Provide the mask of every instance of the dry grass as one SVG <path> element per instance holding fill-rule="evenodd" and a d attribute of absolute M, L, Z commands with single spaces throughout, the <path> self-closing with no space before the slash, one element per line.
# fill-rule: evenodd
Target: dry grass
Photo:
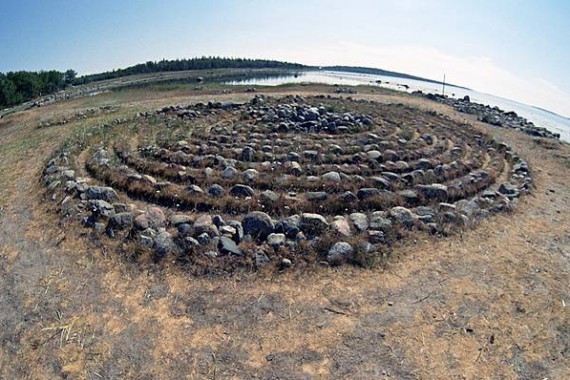
<path fill-rule="evenodd" d="M 186 101 L 190 91 L 177 89 L 173 92 L 123 91 L 10 115 L 1 120 L 0 181 L 0 267 L 0 377 L 9 379 L 186 378 L 383 378 L 414 379 L 418 378 L 515 379 L 564 379 L 570 377 L 569 257 L 570 253 L 570 189 L 564 157 L 570 157 L 570 149 L 565 144 L 554 150 L 533 143 L 529 137 L 498 129 L 491 130 L 500 140 L 506 140 L 532 166 L 536 189 L 512 214 L 495 216 L 472 230 L 443 239 L 414 234 L 415 239 L 394 248 L 394 258 L 385 270 L 313 267 L 269 274 L 239 274 L 230 278 L 194 278 L 172 263 L 137 265 L 90 246 L 76 229 L 59 229 L 56 217 L 47 212 L 38 178 L 43 162 L 57 146 L 60 137 L 83 127 L 80 121 L 38 131 L 35 126 L 41 115 L 61 110 L 116 102 L 134 110 Z M 407 96 L 383 92 L 372 94 L 362 87 L 358 96 L 389 102 L 407 102 L 425 110 L 431 108 L 463 122 L 472 122 L 440 105 Z M 289 87 L 290 92 L 327 92 L 326 86 Z M 477 128 L 487 128 L 473 121 Z"/>

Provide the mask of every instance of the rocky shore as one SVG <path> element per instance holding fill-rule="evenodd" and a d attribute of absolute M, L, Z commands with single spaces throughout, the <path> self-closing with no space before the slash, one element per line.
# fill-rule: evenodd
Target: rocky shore
<path fill-rule="evenodd" d="M 478 120 L 489 124 L 495 126 L 503 128 L 513 129 L 532 136 L 554 139 L 559 140 L 560 134 L 552 132 L 543 127 L 539 127 L 525 118 L 518 115 L 514 111 L 507 112 L 499 108 L 472 102 L 468 96 L 458 99 L 431 93 L 424 93 L 420 91 L 415 91 L 413 95 L 421 96 L 434 101 L 452 106 L 456 110 L 460 112 L 477 116 Z"/>

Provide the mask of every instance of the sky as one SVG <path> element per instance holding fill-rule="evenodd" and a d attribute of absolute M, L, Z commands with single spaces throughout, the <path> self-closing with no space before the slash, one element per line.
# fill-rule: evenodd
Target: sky
<path fill-rule="evenodd" d="M 0 72 L 24 70 L 74 69 L 81 74 L 100 72 L 148 61 L 203 56 L 220 56 L 277 59 L 313 65 L 349 65 L 374 67 L 440 80 L 445 72 L 448 82 L 544 108 L 570 118 L 570 0 L 402 0 L 396 1 L 374 0 L 250 0 L 234 1 L 160 0 L 89 0 L 0 0 Z"/>

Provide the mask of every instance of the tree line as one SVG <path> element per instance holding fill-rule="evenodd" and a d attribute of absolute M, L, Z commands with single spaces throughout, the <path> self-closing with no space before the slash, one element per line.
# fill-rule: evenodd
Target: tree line
<path fill-rule="evenodd" d="M 4 73 L 0 73 L 0 107 L 5 107 L 19 104 L 35 98 L 55 92 L 64 88 L 73 83 L 76 78 L 76 72 L 70 69 L 65 72 L 60 72 L 55 70 L 34 72 L 30 71 L 21 71 Z"/>
<path fill-rule="evenodd" d="M 76 83 L 80 84 L 109 79 L 113 79 L 130 75 L 163 72 L 194 70 L 220 69 L 229 68 L 244 68 L 259 69 L 263 68 L 280 69 L 299 69 L 307 67 L 301 64 L 270 60 L 239 58 L 205 57 L 199 58 L 170 60 L 150 61 L 125 68 L 96 74 L 88 75 L 77 78 Z"/>
<path fill-rule="evenodd" d="M 199 58 L 153 61 L 135 65 L 126 68 L 78 77 L 76 72 L 71 69 L 63 73 L 55 70 L 34 72 L 30 71 L 23 71 L 0 73 L 0 107 L 6 107 L 16 105 L 38 97 L 50 94 L 72 85 L 84 84 L 97 81 L 122 77 L 137 74 L 177 71 L 234 68 L 247 68 L 256 69 L 261 68 L 284 69 L 300 69 L 306 67 L 300 64 L 269 60 L 238 58 L 203 57 Z"/>

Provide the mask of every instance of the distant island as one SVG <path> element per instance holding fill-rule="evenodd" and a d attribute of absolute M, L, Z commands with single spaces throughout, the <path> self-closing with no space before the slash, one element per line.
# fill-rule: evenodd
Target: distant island
<path fill-rule="evenodd" d="M 380 75 L 408 79 L 421 81 L 443 85 L 444 82 L 425 78 L 402 73 L 384 70 L 382 69 L 365 67 L 347 66 L 325 66 L 320 68 L 320 69 L 324 70 L 342 72 L 356 73 L 374 75 Z M 448 86 L 463 89 L 470 90 L 469 88 L 456 85 L 448 83 L 444 83 Z"/>
<path fill-rule="evenodd" d="M 542 111 L 550 114 L 561 118 L 566 120 L 570 120 L 570 117 L 568 117 L 561 115 L 549 110 L 536 106 L 531 106 L 531 107 Z"/>

